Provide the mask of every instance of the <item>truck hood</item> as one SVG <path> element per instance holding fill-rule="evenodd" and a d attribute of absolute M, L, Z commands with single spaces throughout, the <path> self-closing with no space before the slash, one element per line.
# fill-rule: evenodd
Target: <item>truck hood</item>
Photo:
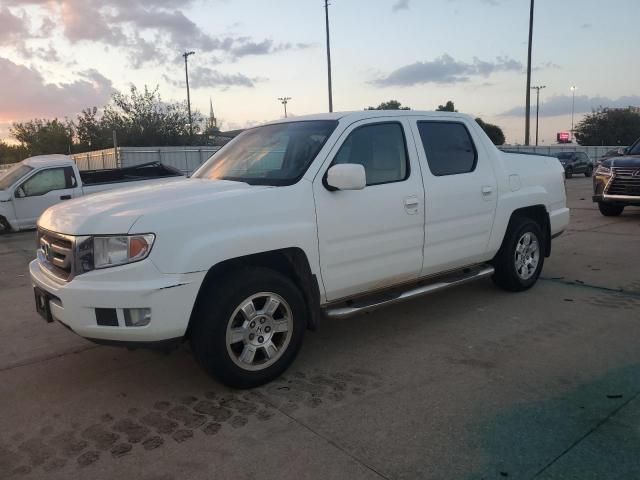
<path fill-rule="evenodd" d="M 9 191 L 4 190 L 0 190 L 0 202 L 7 202 L 11 200 L 11 195 Z"/>
<path fill-rule="evenodd" d="M 603 161 L 602 164 L 607 167 L 625 167 L 632 168 L 636 167 L 640 168 L 640 156 L 624 156 L 622 157 L 615 157 L 609 158 Z"/>
<path fill-rule="evenodd" d="M 169 214 L 171 210 L 214 200 L 218 197 L 241 195 L 258 190 L 273 188 L 268 186 L 251 186 L 245 183 L 217 180 L 195 179 L 181 180 L 136 187 L 124 188 L 90 195 L 53 206 L 44 212 L 38 222 L 38 226 L 51 231 L 72 235 L 127 234 L 135 222 L 146 214 L 162 212 Z"/>

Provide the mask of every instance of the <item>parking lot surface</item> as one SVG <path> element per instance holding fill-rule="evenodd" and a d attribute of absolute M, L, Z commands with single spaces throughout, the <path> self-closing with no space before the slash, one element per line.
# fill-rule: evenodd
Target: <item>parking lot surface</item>
<path fill-rule="evenodd" d="M 486 280 L 346 320 L 324 320 L 318 333 L 308 333 L 300 355 L 286 375 L 274 383 L 251 391 L 230 391 L 201 372 L 186 346 L 168 355 L 93 345 L 57 324 L 46 324 L 35 312 L 27 268 L 35 248 L 34 232 L 0 236 L 0 478 L 252 479 L 316 478 L 321 479 L 640 479 L 640 209 L 628 208 L 621 217 L 602 217 L 590 200 L 590 179 L 576 178 L 566 181 L 572 215 L 570 229 L 553 243 L 553 252 L 536 287 L 522 294 L 505 293 Z"/>

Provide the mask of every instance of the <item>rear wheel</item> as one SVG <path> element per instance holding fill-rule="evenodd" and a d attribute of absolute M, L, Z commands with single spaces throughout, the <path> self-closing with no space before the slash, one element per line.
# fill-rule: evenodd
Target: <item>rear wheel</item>
<path fill-rule="evenodd" d="M 607 216 L 618 216 L 624 211 L 624 206 L 616 205 L 602 202 L 598 202 L 598 206 L 600 211 L 602 215 Z"/>
<path fill-rule="evenodd" d="M 302 294 L 292 281 L 278 272 L 269 269 L 256 267 L 237 271 L 220 284 L 210 284 L 205 298 L 199 302 L 190 336 L 190 340 L 197 360 L 208 372 L 227 385 L 236 388 L 251 388 L 268 382 L 279 376 L 293 361 L 301 345 L 306 327 L 306 310 Z"/>
<path fill-rule="evenodd" d="M 536 282 L 542 269 L 544 261 L 544 247 L 543 236 L 540 226 L 533 220 L 526 218 L 514 217 L 511 221 L 506 235 L 502 245 L 494 260 L 495 273 L 492 278 L 495 284 L 508 291 L 521 291 L 531 288 Z"/>

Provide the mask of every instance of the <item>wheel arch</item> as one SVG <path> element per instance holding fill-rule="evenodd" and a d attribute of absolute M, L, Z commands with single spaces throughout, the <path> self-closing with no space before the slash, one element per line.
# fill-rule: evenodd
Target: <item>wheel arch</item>
<path fill-rule="evenodd" d="M 513 211 L 510 217 L 508 225 L 503 237 L 503 243 L 511 227 L 515 218 L 525 218 L 535 221 L 540 227 L 543 233 L 544 237 L 543 241 L 545 257 L 549 257 L 551 253 L 551 238 L 549 214 L 545 206 L 541 204 L 519 208 Z"/>
<path fill-rule="evenodd" d="M 209 269 L 198 292 L 185 335 L 188 339 L 199 304 L 209 286 L 216 283 L 235 270 L 248 267 L 262 267 L 276 271 L 290 278 L 300 290 L 305 300 L 307 311 L 307 329 L 316 330 L 318 326 L 320 315 L 320 291 L 317 277 L 312 273 L 309 261 L 304 251 L 297 247 L 291 247 L 252 254 L 225 260 L 215 265 Z"/>

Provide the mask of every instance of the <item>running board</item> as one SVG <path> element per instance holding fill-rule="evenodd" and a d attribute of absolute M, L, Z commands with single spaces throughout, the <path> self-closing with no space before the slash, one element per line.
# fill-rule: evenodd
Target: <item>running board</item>
<path fill-rule="evenodd" d="M 433 278 L 431 283 L 425 283 L 429 280 L 424 280 L 417 285 L 407 290 L 401 290 L 397 288 L 385 293 L 374 294 L 369 296 L 328 305 L 323 308 L 323 313 L 330 318 L 347 318 L 354 315 L 421 296 L 441 291 L 448 288 L 460 285 L 487 277 L 494 273 L 494 268 L 489 265 L 479 265 L 481 266 L 467 268 L 458 272 Z"/>

